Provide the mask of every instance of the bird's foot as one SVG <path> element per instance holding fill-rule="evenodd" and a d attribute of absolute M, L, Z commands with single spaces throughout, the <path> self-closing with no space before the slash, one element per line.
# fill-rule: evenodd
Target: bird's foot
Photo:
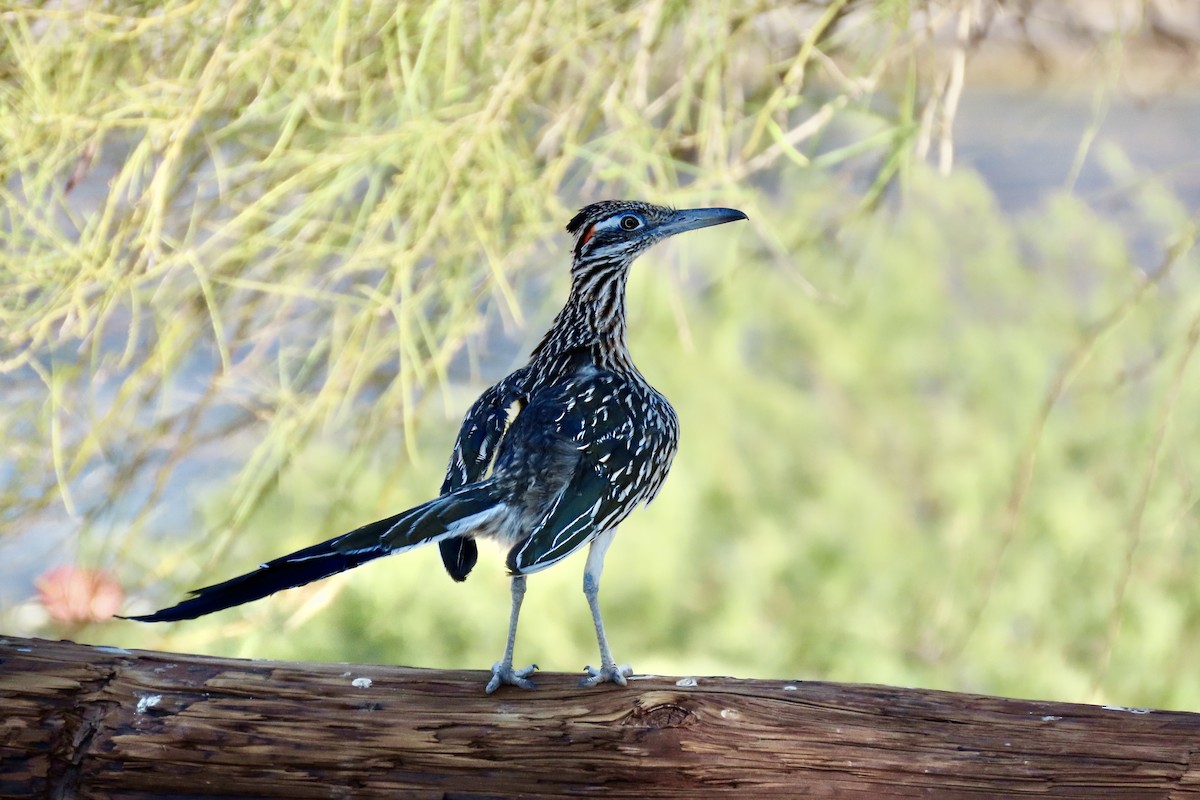
<path fill-rule="evenodd" d="M 604 664 L 598 669 L 590 666 L 584 667 L 589 676 L 580 681 L 580 687 L 594 687 L 602 683 L 611 682 L 621 686 L 627 686 L 627 678 L 633 674 L 632 667 L 627 664 L 618 666 L 614 663 Z"/>
<path fill-rule="evenodd" d="M 487 694 L 493 693 L 502 685 L 511 685 L 526 689 L 535 689 L 535 683 L 527 678 L 538 669 L 536 663 L 522 668 L 514 669 L 511 662 L 498 662 L 493 665 L 492 676 L 487 685 L 485 690 Z"/>

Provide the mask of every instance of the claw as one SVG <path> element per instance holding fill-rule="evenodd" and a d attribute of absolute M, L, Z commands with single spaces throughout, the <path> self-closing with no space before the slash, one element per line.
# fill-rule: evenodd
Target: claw
<path fill-rule="evenodd" d="M 618 666 L 614 664 L 607 664 L 598 669 L 590 666 L 584 667 L 589 676 L 580 681 L 580 687 L 594 687 L 602 683 L 611 682 L 621 686 L 627 686 L 627 678 L 633 674 L 632 667 L 627 664 Z"/>
<path fill-rule="evenodd" d="M 492 669 L 492 676 L 485 689 L 487 694 L 492 694 L 502 685 L 511 685 L 526 689 L 535 689 L 535 683 L 527 678 L 539 668 L 534 664 L 515 670 L 510 663 L 496 662 Z"/>

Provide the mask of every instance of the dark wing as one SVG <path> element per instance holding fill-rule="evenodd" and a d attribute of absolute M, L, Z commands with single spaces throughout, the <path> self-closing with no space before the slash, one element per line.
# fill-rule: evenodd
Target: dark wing
<path fill-rule="evenodd" d="M 554 496 L 549 508 L 527 538 L 513 547 L 508 556 L 508 569 L 514 573 L 529 573 L 548 567 L 623 520 L 638 503 L 651 499 L 660 487 L 674 454 L 677 438 L 677 424 L 674 413 L 657 392 L 611 373 L 600 373 L 560 395 L 536 399 L 523 414 L 553 425 L 555 434 L 571 442 L 577 451 L 576 461 L 562 489 Z"/>
<path fill-rule="evenodd" d="M 527 369 L 520 369 L 487 390 L 476 400 L 465 416 L 452 453 L 441 490 L 443 495 L 468 484 L 478 482 L 484 478 L 493 460 L 499 443 L 508 425 L 510 406 L 522 402 Z M 451 537 L 438 542 L 444 566 L 454 580 L 463 581 L 473 568 L 478 558 L 478 550 L 474 539 L 469 537 Z"/>
<path fill-rule="evenodd" d="M 442 495 L 464 485 L 482 480 L 486 474 L 495 455 L 497 447 L 508 425 L 509 409 L 515 404 L 525 400 L 524 385 L 528 368 L 522 368 L 486 390 L 475 402 L 464 417 L 452 454 L 441 490 Z"/>

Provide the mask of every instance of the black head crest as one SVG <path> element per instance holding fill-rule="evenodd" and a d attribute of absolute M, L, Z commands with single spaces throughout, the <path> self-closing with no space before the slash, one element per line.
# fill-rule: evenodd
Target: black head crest
<path fill-rule="evenodd" d="M 567 230 L 575 236 L 574 256 L 576 266 L 593 261 L 600 263 L 611 263 L 617 260 L 630 263 L 641 253 L 659 241 L 682 232 L 748 218 L 743 212 L 728 208 L 700 208 L 680 210 L 639 201 L 607 200 L 583 207 L 568 223 Z"/>
<path fill-rule="evenodd" d="M 576 239 L 574 250 L 576 259 L 581 257 L 585 246 L 591 239 L 599 224 L 604 221 L 626 213 L 638 214 L 645 219 L 656 219 L 671 211 L 669 209 L 638 201 L 606 200 L 593 203 L 583 208 L 571 219 L 566 228 Z"/>
<path fill-rule="evenodd" d="M 580 209 L 567 225 L 566 229 L 568 233 L 575 235 L 585 229 L 587 225 L 592 224 L 613 214 L 620 210 L 636 206 L 647 205 L 630 201 L 607 200 L 593 203 Z"/>

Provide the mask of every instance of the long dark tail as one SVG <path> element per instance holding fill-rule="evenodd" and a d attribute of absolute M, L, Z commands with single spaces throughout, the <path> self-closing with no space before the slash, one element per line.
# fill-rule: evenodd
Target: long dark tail
<path fill-rule="evenodd" d="M 191 597 L 172 607 L 146 615 L 121 618 L 145 622 L 164 622 L 190 619 L 260 599 L 281 590 L 300 586 L 353 568 L 374 559 L 452 536 L 468 534 L 501 509 L 490 480 L 470 485 L 389 518 L 365 525 L 351 532 L 260 565 L 257 570 L 220 583 L 190 592 Z"/>

